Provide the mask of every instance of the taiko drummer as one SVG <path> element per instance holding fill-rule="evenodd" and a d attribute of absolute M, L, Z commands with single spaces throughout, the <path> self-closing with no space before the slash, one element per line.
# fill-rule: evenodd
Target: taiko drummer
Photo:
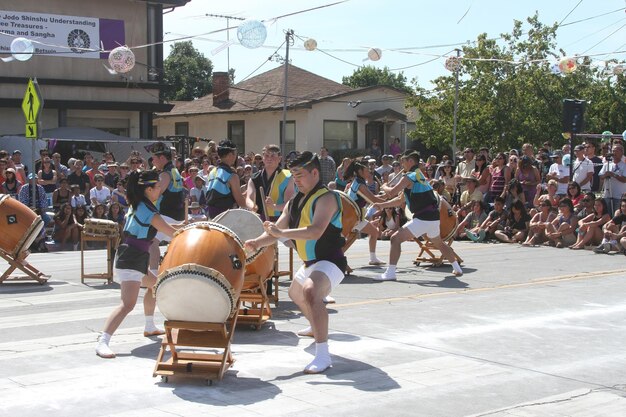
<path fill-rule="evenodd" d="M 157 280 L 153 272 L 149 270 L 149 248 L 158 231 L 167 235 L 171 238 L 176 229 L 165 221 L 159 214 L 157 209 L 152 202 L 157 201 L 161 193 L 159 175 L 156 171 L 135 172 L 129 174 L 127 193 L 129 203 L 131 207 L 126 217 L 123 242 L 118 248 L 115 260 L 114 275 L 121 287 L 121 303 L 111 314 L 106 321 L 103 333 L 100 337 L 96 349 L 96 355 L 105 358 L 114 358 L 115 354 L 109 347 L 110 338 L 128 314 L 134 309 L 142 282 L 148 288 L 144 297 L 144 312 L 146 320 L 144 331 L 144 336 L 150 336 L 164 333 L 154 324 L 155 299 L 152 294 L 152 288 Z"/>
<path fill-rule="evenodd" d="M 244 243 L 250 248 L 255 250 L 273 243 L 279 238 L 292 240 L 300 257 L 305 262 L 296 273 L 289 290 L 289 296 L 298 306 L 309 322 L 316 344 L 315 358 L 304 369 L 304 373 L 320 373 L 330 367 L 332 363 L 328 348 L 328 323 L 329 317 L 323 300 L 343 279 L 346 266 L 346 259 L 341 249 L 345 242 L 342 233 L 340 196 L 329 189 L 320 182 L 320 165 L 318 157 L 307 150 L 289 164 L 289 168 L 299 191 L 287 205 L 276 223 L 264 222 L 265 233 Z"/>

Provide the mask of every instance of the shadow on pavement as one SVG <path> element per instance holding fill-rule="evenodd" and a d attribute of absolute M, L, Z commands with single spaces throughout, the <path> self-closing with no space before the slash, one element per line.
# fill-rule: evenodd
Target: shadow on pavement
<path fill-rule="evenodd" d="M 440 281 L 428 280 L 430 281 L 417 280 L 411 282 L 420 286 L 427 287 L 455 288 L 468 288 L 469 284 L 460 280 L 453 276 L 449 276 L 451 277 L 446 277 Z"/>
<path fill-rule="evenodd" d="M 241 377 L 237 377 L 237 372 L 231 369 L 224 374 L 224 378 L 220 381 L 215 381 L 212 387 L 208 387 L 203 379 L 193 379 L 181 377 L 170 377 L 168 383 L 161 382 L 157 384 L 164 388 L 171 388 L 172 380 L 176 385 L 172 392 L 178 397 L 186 401 L 217 406 L 244 405 L 250 405 L 274 398 L 283 391 L 275 385 L 257 378 Z"/>
<path fill-rule="evenodd" d="M 293 331 L 281 331 L 276 328 L 274 323 L 268 321 L 262 326 L 260 330 L 251 330 L 251 327 L 243 325 L 242 326 L 238 326 L 233 336 L 233 343 L 240 344 L 257 344 L 283 346 L 298 346 L 298 337 Z"/>

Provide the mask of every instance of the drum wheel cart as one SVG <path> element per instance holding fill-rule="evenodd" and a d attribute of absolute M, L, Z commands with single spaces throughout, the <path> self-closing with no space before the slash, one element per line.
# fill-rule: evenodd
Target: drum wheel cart
<path fill-rule="evenodd" d="M 33 266 L 27 262 L 22 262 L 25 258 L 21 261 L 16 257 L 0 249 L 0 257 L 9 263 L 9 267 L 0 277 L 0 283 L 7 281 L 17 281 L 32 280 L 36 281 L 41 285 L 45 284 L 50 276 L 45 275 Z M 10 275 L 17 269 L 25 273 L 27 275 L 15 276 Z"/>
<path fill-rule="evenodd" d="M 432 243 L 428 238 L 424 236 L 424 240 L 414 239 L 420 248 L 420 252 L 414 261 L 413 260 L 414 265 L 419 266 L 423 262 L 430 262 L 433 266 L 438 267 L 447 261 L 440 252 L 436 249 Z M 453 240 L 453 237 L 450 238 L 443 241 L 451 248 Z M 459 257 L 453 249 L 452 249 L 458 263 L 461 264 L 463 263 L 463 259 Z M 438 251 L 438 255 L 435 254 L 434 251 Z"/>
<path fill-rule="evenodd" d="M 209 386 L 215 380 L 221 380 L 224 374 L 234 362 L 231 352 L 231 342 L 237 321 L 237 314 L 233 314 L 225 323 L 209 323 L 182 321 L 164 321 L 165 332 L 152 377 L 161 376 L 162 382 L 168 382 L 168 376 L 179 376 L 206 379 Z M 167 349 L 171 354 L 168 359 L 164 360 Z"/>

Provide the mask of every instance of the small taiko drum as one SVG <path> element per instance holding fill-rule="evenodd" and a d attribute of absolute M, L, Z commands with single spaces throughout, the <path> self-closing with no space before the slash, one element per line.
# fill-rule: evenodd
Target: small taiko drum
<path fill-rule="evenodd" d="M 264 232 L 263 223 L 257 214 L 247 210 L 241 209 L 231 209 L 215 217 L 213 221 L 227 227 L 231 230 L 244 242 L 247 240 L 256 238 Z M 246 275 L 251 275 L 256 274 L 263 278 L 268 278 L 273 273 L 274 265 L 274 260 L 276 255 L 277 245 L 272 245 L 255 251 L 244 248 L 246 252 L 246 262 L 245 271 Z"/>
<path fill-rule="evenodd" d="M 44 225 L 43 220 L 34 212 L 28 207 L 17 200 L 5 194 L 0 196 L 0 249 L 8 253 L 14 258 L 29 247 L 40 233 Z"/>
<path fill-rule="evenodd" d="M 160 266 L 158 279 L 154 289 L 157 306 L 166 319 L 173 320 L 212 323 L 223 323 L 236 312 L 237 302 L 243 285 L 245 254 L 242 242 L 233 231 L 219 224 L 211 222 L 195 222 L 176 232 Z"/>
<path fill-rule="evenodd" d="M 100 237 L 107 237 L 114 238 L 119 235 L 119 226 L 116 222 L 104 219 L 87 218 L 84 223 L 83 232 L 86 235 Z"/>
<path fill-rule="evenodd" d="M 336 192 L 340 195 L 342 206 L 342 234 L 347 241 L 341 250 L 345 253 L 354 242 L 359 234 L 353 230 L 358 223 L 363 220 L 363 213 L 360 207 L 344 192 L 336 190 Z"/>

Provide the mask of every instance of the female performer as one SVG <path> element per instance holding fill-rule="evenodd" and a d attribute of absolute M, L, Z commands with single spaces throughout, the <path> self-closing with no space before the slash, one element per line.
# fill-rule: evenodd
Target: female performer
<path fill-rule="evenodd" d="M 114 358 L 115 354 L 109 347 L 110 338 L 126 316 L 134 309 L 142 282 L 147 288 L 144 298 L 144 312 L 146 319 L 144 333 L 145 337 L 160 335 L 164 332 L 157 328 L 154 322 L 155 299 L 152 294 L 152 288 L 156 281 L 156 276 L 148 269 L 149 259 L 149 249 L 153 239 L 158 231 L 172 237 L 176 229 L 168 224 L 159 214 L 157 209 L 152 202 L 157 200 L 161 194 L 159 175 L 156 171 L 148 171 L 138 172 L 134 171 L 129 175 L 127 195 L 131 207 L 128 213 L 124 229 L 124 240 L 117 250 L 114 273 L 121 286 L 121 303 L 111 314 L 105 324 L 104 331 L 100 337 L 96 349 L 96 354 L 103 358 Z"/>

